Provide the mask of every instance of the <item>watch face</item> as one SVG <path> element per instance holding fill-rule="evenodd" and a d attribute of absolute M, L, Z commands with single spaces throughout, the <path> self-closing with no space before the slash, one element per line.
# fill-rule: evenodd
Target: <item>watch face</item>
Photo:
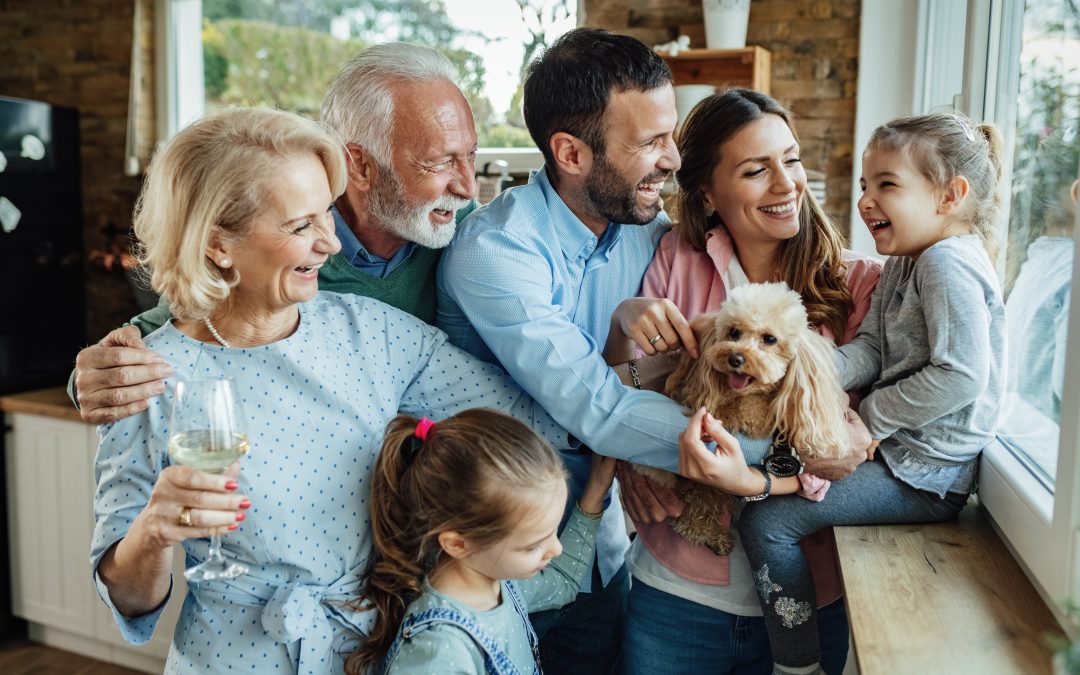
<path fill-rule="evenodd" d="M 795 456 L 789 454 L 785 455 L 779 455 L 773 454 L 766 458 L 764 464 L 769 473 L 780 478 L 794 476 L 802 472 L 802 462 Z"/>

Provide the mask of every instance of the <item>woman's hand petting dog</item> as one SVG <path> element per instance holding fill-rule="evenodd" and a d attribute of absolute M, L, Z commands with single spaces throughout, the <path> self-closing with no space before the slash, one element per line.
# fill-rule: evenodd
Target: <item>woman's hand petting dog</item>
<path fill-rule="evenodd" d="M 682 476 L 708 485 L 733 495 L 745 496 L 756 494 L 761 490 L 761 474 L 749 468 L 737 439 L 727 429 L 701 406 L 692 416 L 686 429 L 679 437 L 679 472 Z M 711 440 L 716 442 L 716 452 L 711 452 L 705 444 Z"/>
<path fill-rule="evenodd" d="M 647 355 L 667 352 L 683 347 L 696 359 L 699 355 L 698 344 L 687 320 L 671 300 L 640 297 L 623 300 L 612 315 L 612 329 L 617 327 Z"/>

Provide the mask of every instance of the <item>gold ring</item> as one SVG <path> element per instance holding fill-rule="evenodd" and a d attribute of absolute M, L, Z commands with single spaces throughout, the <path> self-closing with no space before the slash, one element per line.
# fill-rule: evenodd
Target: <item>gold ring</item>
<path fill-rule="evenodd" d="M 179 524 L 184 527 L 192 527 L 191 510 L 189 507 L 183 507 L 179 514 Z"/>
<path fill-rule="evenodd" d="M 662 340 L 662 335 L 658 334 L 658 335 L 651 339 L 649 341 L 650 346 L 655 346 L 658 342 Z"/>

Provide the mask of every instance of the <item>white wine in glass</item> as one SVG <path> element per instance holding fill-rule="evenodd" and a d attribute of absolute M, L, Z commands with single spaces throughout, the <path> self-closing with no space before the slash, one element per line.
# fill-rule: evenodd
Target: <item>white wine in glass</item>
<path fill-rule="evenodd" d="M 221 473 L 225 468 L 248 452 L 250 446 L 237 410 L 231 379 L 189 379 L 177 382 L 170 425 L 168 453 L 174 463 L 210 473 Z M 248 570 L 244 565 L 225 559 L 221 553 L 220 535 L 215 534 L 211 538 L 207 560 L 185 571 L 185 577 L 192 582 L 234 578 L 245 574 Z"/>

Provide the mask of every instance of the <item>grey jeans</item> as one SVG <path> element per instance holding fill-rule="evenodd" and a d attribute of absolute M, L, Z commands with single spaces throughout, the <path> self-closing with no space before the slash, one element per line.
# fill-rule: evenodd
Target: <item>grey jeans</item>
<path fill-rule="evenodd" d="M 859 525 L 939 522 L 955 518 L 967 501 L 968 495 L 949 492 L 944 499 L 934 493 L 914 488 L 895 478 L 879 455 L 876 461 L 863 463 L 852 475 L 833 483 L 823 501 L 811 502 L 795 495 L 785 495 L 747 504 L 742 513 L 739 528 L 761 603 L 775 663 L 788 666 L 807 666 L 820 661 L 820 655 L 813 579 L 799 544 L 800 540 L 822 528 L 834 525 Z"/>

